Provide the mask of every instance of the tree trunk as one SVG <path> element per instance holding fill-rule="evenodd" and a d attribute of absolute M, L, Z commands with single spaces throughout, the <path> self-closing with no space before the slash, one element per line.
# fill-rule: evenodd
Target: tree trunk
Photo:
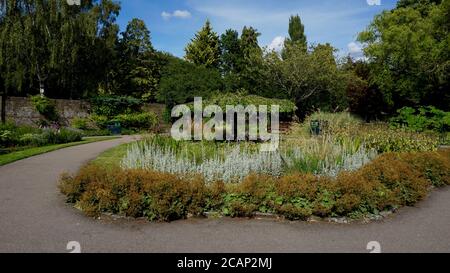
<path fill-rule="evenodd" d="M 44 83 L 41 81 L 39 81 L 40 94 L 43 98 L 45 95 Z"/>
<path fill-rule="evenodd" d="M 7 90 L 5 86 L 2 94 L 1 105 L 1 121 L 4 125 L 6 122 L 6 106 L 7 94 Z"/>

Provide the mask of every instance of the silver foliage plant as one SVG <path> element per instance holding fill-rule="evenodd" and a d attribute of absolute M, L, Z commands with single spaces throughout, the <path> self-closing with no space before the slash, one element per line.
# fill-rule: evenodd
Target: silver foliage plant
<path fill-rule="evenodd" d="M 187 176 L 193 174 L 202 174 L 207 182 L 215 181 L 234 182 L 239 182 L 247 176 L 252 173 L 272 175 L 277 177 L 281 175 L 286 168 L 295 168 L 299 162 L 304 165 L 314 165 L 313 173 L 317 175 L 336 176 L 341 170 L 354 170 L 359 168 L 373 159 L 376 155 L 375 151 L 367 149 L 362 145 L 354 151 L 347 151 L 341 147 L 335 148 L 341 151 L 339 157 L 331 156 L 319 161 L 315 160 L 313 155 L 303 151 L 299 148 L 273 152 L 260 152 L 249 149 L 239 144 L 223 146 L 221 151 L 216 153 L 212 156 L 207 157 L 203 153 L 201 158 L 193 158 L 188 156 L 188 147 L 184 147 L 184 150 L 180 152 L 169 146 L 163 147 L 151 141 L 140 141 L 130 145 L 124 158 L 121 163 L 122 168 L 127 169 L 142 169 L 153 170 L 175 174 L 182 176 Z"/>
<path fill-rule="evenodd" d="M 129 148 L 126 155 L 122 161 L 122 168 L 131 169 L 148 169 L 175 174 L 183 176 L 197 173 L 203 175 L 206 181 L 210 182 L 220 180 L 227 182 L 238 182 L 251 173 L 258 173 L 276 176 L 281 175 L 282 169 L 282 163 L 281 158 L 278 153 L 269 152 L 259 153 L 253 153 L 246 149 L 242 149 L 239 145 L 223 147 L 225 150 L 222 157 L 217 154 L 212 158 L 201 158 L 199 164 L 196 158 L 191 158 L 182 155 L 187 154 L 187 150 L 183 151 L 180 156 L 172 148 L 168 147 L 163 148 L 156 144 L 144 141 L 132 144 Z"/>

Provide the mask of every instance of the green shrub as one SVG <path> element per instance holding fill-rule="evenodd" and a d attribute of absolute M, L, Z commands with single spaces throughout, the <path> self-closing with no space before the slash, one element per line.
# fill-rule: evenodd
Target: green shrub
<path fill-rule="evenodd" d="M 84 137 L 101 136 L 109 136 L 111 135 L 111 131 L 106 129 L 95 129 L 91 130 L 84 130 L 83 129 L 82 134 Z"/>
<path fill-rule="evenodd" d="M 139 112 L 141 108 L 142 100 L 131 97 L 125 96 L 102 96 L 91 99 L 92 109 L 94 114 L 98 116 L 105 116 L 109 118 L 113 118 L 115 116 L 122 114 Z"/>
<path fill-rule="evenodd" d="M 20 145 L 23 146 L 43 146 L 47 144 L 48 144 L 47 140 L 44 136 L 44 134 L 25 134 L 20 137 Z"/>
<path fill-rule="evenodd" d="M 389 129 L 382 126 L 368 126 L 364 132 L 360 136 L 366 147 L 376 149 L 378 153 L 393 152 L 412 152 L 431 151 L 436 150 L 439 144 L 439 137 L 432 133 L 420 133 L 398 129 Z"/>
<path fill-rule="evenodd" d="M 58 113 L 56 109 L 56 105 L 53 101 L 46 97 L 40 95 L 36 95 L 31 97 L 31 102 L 37 111 L 48 120 L 51 121 L 55 122 L 59 121 L 60 118 Z"/>
<path fill-rule="evenodd" d="M 279 107 L 280 114 L 293 115 L 297 109 L 295 103 L 289 100 L 283 99 L 279 99 L 267 98 L 255 95 L 248 95 L 245 90 L 240 90 L 233 93 L 228 93 L 216 92 L 209 98 L 204 101 L 204 105 L 217 105 L 225 111 L 227 105 L 233 105 L 231 106 L 241 105 L 245 107 L 249 105 L 255 105 L 257 108 L 260 105 L 267 105 L 267 110 L 270 114 L 271 109 L 271 105 L 278 105 Z M 193 104 L 189 105 L 193 108 Z"/>
<path fill-rule="evenodd" d="M 0 124 L 0 147 L 11 147 L 24 145 L 22 140 L 21 140 L 24 135 L 30 136 L 31 135 L 38 135 L 43 131 L 40 129 L 34 128 L 30 126 L 23 125 L 19 126 L 11 122 L 8 122 L 4 124 Z"/>
<path fill-rule="evenodd" d="M 134 129 L 150 129 L 157 125 L 158 121 L 156 114 L 152 112 L 145 112 L 141 113 L 124 114 L 116 116 L 113 120 L 116 121 L 120 122 L 120 123 L 123 128 Z"/>
<path fill-rule="evenodd" d="M 48 129 L 44 130 L 42 134 L 42 138 L 45 140 L 45 144 L 63 144 L 65 143 L 81 141 L 82 139 L 82 133 L 79 131 L 67 128 L 63 128 L 59 130 Z"/>
<path fill-rule="evenodd" d="M 13 135 L 11 131 L 7 130 L 0 130 L 0 147 L 8 147 L 12 145 L 10 144 L 14 142 L 14 140 Z"/>
<path fill-rule="evenodd" d="M 90 116 L 89 119 L 93 121 L 96 126 L 101 129 L 105 129 L 107 127 L 109 120 L 110 119 L 106 116 L 98 115 L 94 114 Z"/>
<path fill-rule="evenodd" d="M 98 127 L 96 120 L 95 122 L 92 116 L 88 116 L 90 117 L 80 118 L 74 118 L 71 122 L 71 127 L 76 129 L 85 130 L 95 130 L 99 129 L 99 125 Z"/>
<path fill-rule="evenodd" d="M 430 130 L 437 132 L 450 132 L 450 112 L 446 112 L 438 109 L 432 106 L 426 107 L 421 107 L 417 110 L 413 108 L 409 107 L 405 107 L 398 110 L 398 116 L 391 119 L 390 123 L 394 127 L 405 127 L 411 130 L 420 132 Z"/>

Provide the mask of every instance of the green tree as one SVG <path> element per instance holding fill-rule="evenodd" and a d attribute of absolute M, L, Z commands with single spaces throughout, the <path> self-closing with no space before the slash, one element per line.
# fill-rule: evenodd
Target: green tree
<path fill-rule="evenodd" d="M 11 71 L 3 74 L 4 82 L 10 94 L 35 94 L 40 88 L 45 89 L 46 95 L 53 97 L 71 98 L 84 96 L 92 92 L 96 92 L 99 85 L 107 85 L 109 73 L 112 67 L 115 56 L 115 46 L 117 39 L 118 25 L 114 23 L 121 7 L 115 2 L 110 0 L 94 1 L 89 0 L 83 1 L 80 6 L 75 5 L 69 6 L 66 1 L 54 0 L 20 0 L 10 1 L 4 0 L 0 2 L 1 15 L 3 21 L 2 34 L 2 55 L 0 62 L 4 64 L 2 70 Z"/>
<path fill-rule="evenodd" d="M 410 1 L 402 1 L 396 9 L 377 15 L 367 29 L 359 35 L 359 40 L 367 45 L 364 51 L 371 64 L 370 80 L 378 86 L 390 108 L 391 113 L 404 106 L 434 105 L 441 109 L 448 110 L 450 106 L 449 82 L 450 68 L 450 41 L 448 32 L 450 27 L 450 0 L 443 0 L 438 6 L 432 1 L 422 1 L 420 6 L 403 4 Z"/>
<path fill-rule="evenodd" d="M 258 92 L 258 85 L 260 77 L 259 70 L 260 66 L 259 65 L 263 54 L 262 50 L 259 45 L 258 40 L 260 34 L 257 30 L 252 27 L 248 27 L 244 26 L 241 35 L 240 42 L 240 46 L 242 54 L 241 59 L 239 63 L 239 84 L 240 88 L 246 89 L 253 93 Z"/>
<path fill-rule="evenodd" d="M 157 96 L 157 100 L 164 103 L 169 107 L 174 105 L 193 101 L 195 96 L 200 96 L 206 98 L 210 96 L 214 91 L 221 90 L 223 87 L 220 72 L 216 69 L 199 66 L 178 58 L 169 55 L 165 55 L 166 63 L 162 70 L 162 74 Z"/>
<path fill-rule="evenodd" d="M 260 85 L 270 89 L 283 93 L 276 96 L 292 99 L 296 104 L 298 108 L 298 114 L 301 119 L 307 114 L 317 109 L 332 111 L 339 110 L 344 110 L 347 104 L 345 97 L 345 76 L 339 69 L 336 63 L 334 56 L 335 49 L 328 44 L 314 46 L 310 52 L 305 52 L 303 46 L 294 44 L 288 47 L 286 59 L 282 59 L 279 55 L 274 52 L 268 53 L 263 59 L 261 70 L 262 80 L 266 82 Z"/>
<path fill-rule="evenodd" d="M 416 8 L 422 8 L 427 6 L 433 3 L 435 4 L 439 4 L 443 1 L 441 0 L 399 0 L 397 3 L 396 7 L 399 8 L 411 7 Z"/>
<path fill-rule="evenodd" d="M 155 95 L 159 79 L 160 70 L 156 54 L 150 40 L 150 32 L 143 21 L 135 18 L 128 23 L 126 30 L 122 34 L 122 38 L 119 43 L 119 60 L 117 80 L 116 81 L 118 92 L 125 95 L 129 95 L 146 100 L 151 100 Z"/>
<path fill-rule="evenodd" d="M 239 74 L 241 70 L 241 65 L 243 62 L 243 55 L 240 44 L 240 40 L 238 32 L 229 28 L 225 33 L 221 35 L 220 41 L 221 55 L 221 71 L 223 75 L 225 87 L 226 91 L 231 92 L 240 89 L 239 78 Z"/>
<path fill-rule="evenodd" d="M 239 63 L 242 58 L 242 53 L 240 45 L 239 35 L 236 30 L 228 29 L 225 33 L 221 35 L 220 41 L 221 57 L 221 69 L 224 74 L 233 73 L 237 73 L 239 70 Z"/>
<path fill-rule="evenodd" d="M 244 27 L 241 34 L 240 45 L 241 50 L 244 56 L 244 59 L 247 58 L 256 51 L 262 53 L 262 51 L 258 43 L 258 38 L 261 34 L 255 29 L 251 27 L 244 26 Z"/>
<path fill-rule="evenodd" d="M 294 15 L 296 16 L 291 16 L 289 20 L 289 30 L 288 28 L 289 37 L 285 39 L 284 46 L 284 48 L 282 54 L 285 58 L 287 54 L 285 51 L 293 45 L 295 44 L 304 48 L 305 52 L 307 49 L 307 38 L 304 32 L 304 26 L 301 21 L 301 19 L 299 15 Z"/>
<path fill-rule="evenodd" d="M 214 32 L 212 28 L 209 20 L 207 20 L 205 24 L 202 28 L 185 48 L 186 56 L 185 54 L 185 59 L 192 63 L 196 65 L 200 65 L 204 66 L 208 68 L 219 68 L 220 62 L 220 50 L 219 39 L 218 35 Z"/>
<path fill-rule="evenodd" d="M 370 81 L 371 64 L 368 63 L 362 60 L 355 61 L 349 56 L 346 63 L 344 63 L 341 69 L 346 75 L 346 95 L 349 106 L 349 110 L 353 113 L 358 115 L 367 121 L 383 119 L 382 113 L 387 112 L 386 104 L 382 94 L 376 84 Z"/>

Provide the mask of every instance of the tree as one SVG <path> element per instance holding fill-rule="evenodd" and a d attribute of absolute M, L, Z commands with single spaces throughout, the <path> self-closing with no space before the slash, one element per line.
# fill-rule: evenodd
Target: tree
<path fill-rule="evenodd" d="M 221 35 L 220 41 L 221 57 L 221 70 L 224 74 L 235 73 L 239 72 L 239 63 L 242 58 L 242 53 L 240 45 L 239 35 L 237 31 L 231 29 L 227 29 L 225 33 Z"/>
<path fill-rule="evenodd" d="M 116 2 L 109 0 L 96 1 L 90 0 L 82 1 L 80 6 L 75 5 L 69 6 L 66 1 L 54 0 L 20 0 L 10 1 L 2 0 L 0 4 L 0 9 L 5 22 L 2 31 L 2 55 L 0 62 L 4 64 L 2 68 L 11 72 L 2 73 L 6 87 L 9 93 L 18 95 L 35 94 L 38 89 L 45 89 L 45 94 L 52 97 L 69 98 L 81 97 L 93 92 L 97 92 L 98 85 L 107 85 L 109 73 L 115 58 L 115 46 L 117 39 L 118 25 L 114 23 L 121 7 Z"/>
<path fill-rule="evenodd" d="M 288 45 L 287 58 L 283 59 L 274 52 L 269 53 L 263 58 L 262 73 L 265 83 L 263 84 L 275 90 L 279 90 L 284 95 L 277 95 L 292 99 L 296 104 L 298 108 L 298 117 L 303 118 L 312 111 L 319 109 L 330 111 L 334 111 L 339 109 L 344 110 L 347 103 L 345 99 L 345 78 L 343 73 L 339 70 L 334 57 L 335 49 L 328 44 L 315 46 L 309 52 L 305 52 L 303 46 L 296 44 L 292 45 Z"/>
<path fill-rule="evenodd" d="M 194 39 L 186 46 L 185 51 L 186 52 L 185 59 L 192 63 L 196 65 L 200 65 L 204 66 L 208 68 L 219 68 L 220 62 L 220 53 L 219 38 L 217 34 L 213 31 L 209 20 L 207 20 L 205 24 L 200 31 L 196 34 Z"/>
<path fill-rule="evenodd" d="M 411 7 L 415 8 L 419 8 L 428 6 L 433 3 L 438 5 L 439 4 L 443 1 L 441 0 L 399 0 L 397 3 L 396 7 L 399 8 Z"/>
<path fill-rule="evenodd" d="M 199 66 L 178 58 L 169 55 L 165 55 L 167 64 L 163 67 L 161 80 L 158 91 L 157 98 L 158 102 L 164 102 L 169 107 L 179 104 L 193 101 L 196 96 L 207 98 L 215 91 L 222 90 L 223 87 L 220 72 L 216 69 Z"/>
<path fill-rule="evenodd" d="M 258 38 L 261 34 L 255 29 L 251 27 L 244 26 L 244 27 L 241 34 L 240 45 L 241 50 L 244 56 L 244 59 L 249 57 L 253 52 L 257 51 L 262 53 L 262 51 L 258 43 Z"/>
<path fill-rule="evenodd" d="M 258 92 L 259 70 L 259 61 L 262 57 L 263 53 L 260 47 L 258 42 L 258 38 L 260 34 L 257 30 L 252 27 L 248 27 L 244 26 L 241 35 L 240 46 L 242 53 L 241 61 L 239 63 L 239 84 L 240 88 L 246 89 L 253 93 Z"/>
<path fill-rule="evenodd" d="M 23 24 L 20 23 L 21 13 L 20 15 L 21 7 L 24 3 L 20 1 L 11 1 L 1 0 L 0 5 L 0 75 L 2 86 L 0 87 L 2 90 L 2 103 L 1 119 L 2 123 L 6 122 L 6 113 L 5 109 L 7 96 L 9 95 L 14 87 L 21 89 L 24 85 L 25 87 L 27 68 L 21 61 L 26 54 L 22 49 L 25 44 L 23 44 L 24 40 L 20 35 L 23 31 Z"/>
<path fill-rule="evenodd" d="M 296 16 L 291 16 L 289 20 L 289 30 L 288 28 L 289 37 L 285 39 L 284 44 L 284 48 L 282 52 L 282 54 L 285 58 L 287 54 L 285 51 L 293 45 L 295 44 L 299 46 L 304 48 L 305 52 L 307 49 L 307 40 L 306 36 L 304 32 L 304 26 L 302 23 L 299 15 L 294 15 Z"/>
<path fill-rule="evenodd" d="M 371 69 L 370 64 L 362 60 L 355 61 L 349 56 L 346 63 L 343 64 L 342 69 L 345 74 L 346 72 L 346 95 L 349 106 L 349 110 L 353 113 L 358 115 L 367 121 L 378 119 L 383 119 L 382 113 L 386 112 L 386 105 L 383 96 L 378 87 L 378 86 L 370 81 L 370 73 Z"/>
<path fill-rule="evenodd" d="M 359 40 L 367 45 L 364 51 L 371 64 L 370 80 L 379 87 L 392 114 L 397 109 L 407 106 L 432 105 L 445 110 L 449 109 L 450 105 L 449 83 L 450 67 L 450 53 L 448 49 L 450 45 L 448 33 L 450 26 L 449 16 L 450 0 L 444 0 L 438 5 L 431 3 L 435 1 L 421 1 L 421 6 L 403 4 L 411 1 L 402 1 L 397 8 L 391 11 L 386 11 L 375 17 L 373 21 L 364 32 L 360 33 Z"/>
<path fill-rule="evenodd" d="M 154 96 L 158 85 L 160 69 L 155 51 L 150 40 L 150 32 L 143 21 L 135 18 L 130 21 L 127 26 L 126 31 L 122 33 L 122 38 L 119 43 L 119 56 L 118 73 L 116 81 L 117 88 L 117 92 L 124 95 L 129 95 L 146 100 L 151 100 Z"/>
<path fill-rule="evenodd" d="M 225 91 L 230 92 L 237 90 L 241 87 L 240 85 L 239 74 L 241 71 L 241 65 L 243 62 L 243 54 L 241 48 L 239 35 L 237 31 L 231 29 L 227 29 L 225 33 L 221 35 L 220 41 L 221 55 L 221 64 L 220 66 L 222 74 L 224 78 Z"/>

